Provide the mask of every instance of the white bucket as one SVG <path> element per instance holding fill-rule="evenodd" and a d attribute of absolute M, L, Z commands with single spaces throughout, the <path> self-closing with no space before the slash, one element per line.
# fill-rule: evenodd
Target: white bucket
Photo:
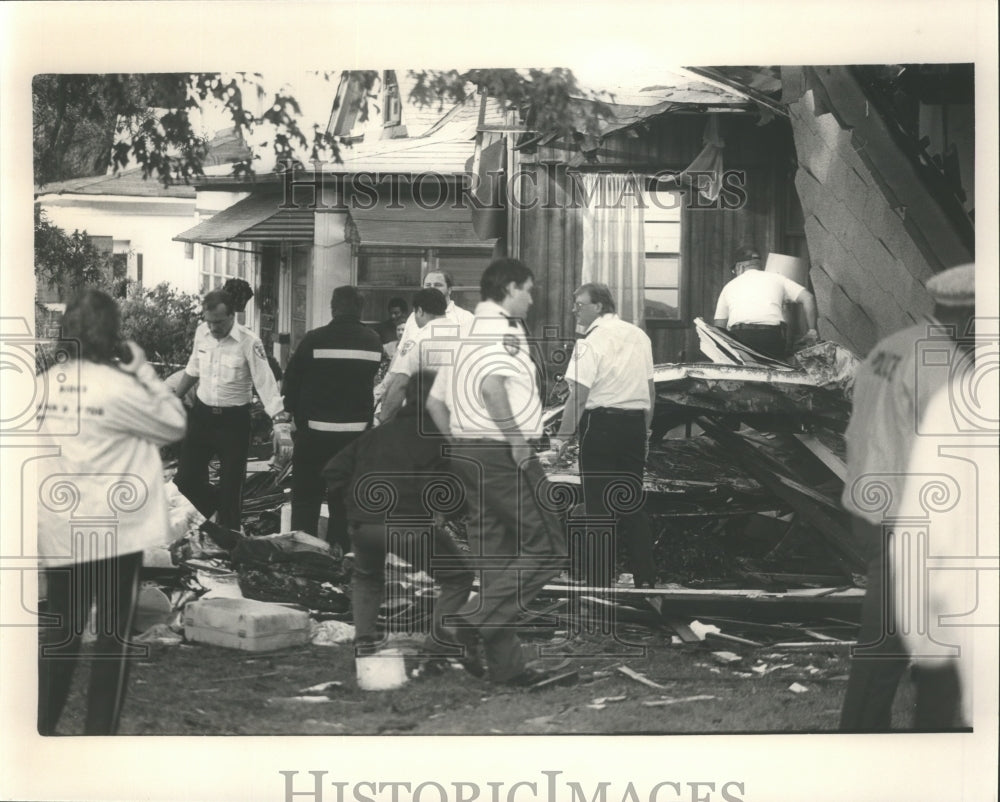
<path fill-rule="evenodd" d="M 386 649 L 375 654 L 356 657 L 356 668 L 358 685 L 361 689 L 372 691 L 395 689 L 401 687 L 407 680 L 403 653 L 397 649 Z"/>

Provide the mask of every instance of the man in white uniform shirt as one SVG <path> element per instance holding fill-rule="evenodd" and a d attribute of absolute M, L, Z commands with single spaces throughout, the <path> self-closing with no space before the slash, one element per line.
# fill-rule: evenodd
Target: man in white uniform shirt
<path fill-rule="evenodd" d="M 714 317 L 714 325 L 727 329 L 731 336 L 749 348 L 776 359 L 784 359 L 786 355 L 786 328 L 783 315 L 785 301 L 801 304 L 805 313 L 808 330 L 802 341 L 813 342 L 817 339 L 817 310 L 813 294 L 803 286 L 778 273 L 761 271 L 761 258 L 754 249 L 745 248 L 739 251 L 733 271 L 736 277 L 727 283 L 720 294 Z"/>
<path fill-rule="evenodd" d="M 641 498 L 648 437 L 651 428 L 655 398 L 651 341 L 641 329 L 618 318 L 609 286 L 590 282 L 578 288 L 574 295 L 574 313 L 585 334 L 576 344 L 565 375 L 569 390 L 557 438 L 552 441 L 553 448 L 564 448 L 563 442 L 579 430 L 580 438 L 579 458 L 587 516 L 615 520 L 616 543 L 624 544 L 636 587 L 655 587 L 652 531 L 644 511 L 630 504 L 627 510 L 616 511 L 608 508 L 608 486 L 623 481 L 630 485 L 635 498 Z M 597 549 L 587 561 L 584 578 L 589 585 L 604 586 L 613 579 L 614 563 Z"/>
<path fill-rule="evenodd" d="M 241 496 L 249 448 L 252 392 L 255 387 L 267 413 L 276 421 L 289 419 L 260 338 L 236 321 L 233 300 L 225 291 L 214 290 L 203 299 L 203 322 L 196 329 L 191 357 L 174 392 L 181 399 L 197 381 L 198 387 L 174 481 L 178 488 L 202 514 L 209 518 L 215 512 L 217 524 L 234 531 L 240 531 Z M 220 464 L 219 487 L 209 483 L 208 463 L 217 454 Z"/>
<path fill-rule="evenodd" d="M 398 355 L 393 361 L 386 379 L 387 386 L 378 415 L 378 422 L 384 422 L 392 418 L 403 404 L 410 377 L 426 372 L 435 373 L 442 364 L 448 364 L 449 356 L 453 356 L 460 342 L 460 326 L 445 317 L 447 301 L 442 293 L 434 288 L 424 288 L 416 293 L 412 301 L 413 312 L 418 328 L 415 338 L 400 342 Z"/>
<path fill-rule="evenodd" d="M 857 370 L 853 390 L 853 409 L 846 433 L 847 471 L 841 503 L 852 514 L 853 531 L 869 560 L 865 597 L 862 608 L 857 650 L 853 654 L 840 721 L 841 730 L 869 732 L 890 730 L 895 690 L 909 663 L 906 648 L 893 621 L 893 610 L 884 601 L 892 596 L 887 574 L 888 531 L 883 531 L 883 524 L 900 516 L 908 462 L 916 438 L 918 424 L 935 392 L 947 384 L 950 366 L 959 354 L 960 344 L 954 340 L 965 336 L 974 312 L 974 265 L 964 265 L 937 274 L 927 282 L 928 292 L 935 301 L 934 321 L 917 324 L 889 336 L 877 343 Z M 952 666 L 924 678 L 931 682 L 939 678 L 940 710 L 958 704 L 945 698 L 958 693 Z M 917 729 L 935 726 L 933 721 L 922 720 L 923 710 L 918 710 Z"/>
<path fill-rule="evenodd" d="M 532 272 L 518 260 L 505 258 L 492 261 L 480 280 L 482 296 L 468 340 L 458 347 L 454 366 L 439 369 L 426 405 L 441 432 L 450 432 L 453 444 L 453 467 L 465 486 L 470 517 L 468 533 L 473 567 L 480 561 L 481 591 L 461 612 L 452 639 L 471 649 L 481 636 L 491 681 L 525 687 L 545 678 L 548 673 L 527 666 L 517 634 L 516 620 L 549 579 L 557 575 L 566 562 L 565 532 L 557 517 L 538 503 L 536 494 L 545 477 L 529 441 L 542 436 L 541 406 L 535 366 L 531 358 L 523 319 L 531 305 Z"/>
<path fill-rule="evenodd" d="M 422 284 L 423 289 L 432 288 L 438 290 L 444 295 L 446 302 L 446 308 L 444 316 L 447 320 L 459 326 L 461 334 L 464 338 L 470 329 L 474 318 L 473 314 L 455 304 L 451 297 L 453 279 L 450 274 L 444 271 L 429 271 L 424 277 Z M 408 317 L 402 334 L 399 339 L 400 349 L 405 342 L 415 338 L 420 327 L 417 323 L 414 310 Z"/>

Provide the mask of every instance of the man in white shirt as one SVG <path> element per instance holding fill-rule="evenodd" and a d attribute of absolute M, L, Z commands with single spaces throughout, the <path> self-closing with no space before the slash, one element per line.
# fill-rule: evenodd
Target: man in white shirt
<path fill-rule="evenodd" d="M 415 337 L 400 343 L 398 356 L 393 362 L 386 379 L 387 385 L 378 416 L 379 423 L 390 420 L 402 406 L 410 377 L 426 372 L 435 373 L 442 364 L 448 364 L 460 342 L 460 326 L 445 317 L 447 301 L 442 293 L 434 288 L 425 288 L 416 293 L 412 302 L 413 312 L 418 328 Z"/>
<path fill-rule="evenodd" d="M 652 422 L 655 399 L 651 342 L 643 330 L 618 318 L 609 286 L 590 282 L 575 290 L 573 311 L 586 334 L 576 344 L 565 375 L 569 390 L 557 438 L 551 443 L 554 448 L 564 449 L 564 442 L 579 430 L 579 459 L 587 517 L 615 520 L 615 542 L 625 545 L 635 587 L 654 587 L 656 576 L 653 558 L 653 539 L 649 521 L 636 502 L 641 500 L 648 437 Z M 603 550 L 595 547 L 596 557 L 585 561 L 589 576 L 583 577 L 590 586 L 605 586 L 614 579 L 614 559 L 600 559 Z M 609 509 L 614 499 L 627 496 L 607 492 L 612 485 L 623 482 L 630 488 L 623 510 Z"/>
<path fill-rule="evenodd" d="M 260 339 L 236 321 L 233 299 L 224 291 L 214 290 L 203 299 L 203 321 L 196 329 L 192 353 L 183 375 L 174 392 L 181 399 L 197 381 L 198 387 L 174 482 L 180 490 L 206 518 L 215 513 L 217 523 L 233 531 L 241 531 L 241 496 L 249 448 L 252 392 L 255 388 L 266 411 L 276 422 L 288 420 L 279 390 Z M 208 465 L 213 456 L 218 456 L 220 464 L 219 484 L 217 488 L 208 481 Z"/>
<path fill-rule="evenodd" d="M 525 687 L 545 678 L 548 673 L 527 666 L 517 634 L 516 621 L 527 603 L 566 565 L 565 530 L 554 514 L 539 504 L 537 495 L 546 479 L 529 441 L 542 436 L 541 402 L 523 320 L 532 302 L 533 274 L 519 260 L 503 258 L 491 263 L 481 278 L 482 298 L 467 340 L 458 347 L 454 366 L 441 366 L 427 401 L 428 410 L 441 432 L 450 432 L 453 445 L 453 468 L 463 480 L 471 519 L 468 530 L 472 564 L 481 570 L 480 594 L 461 611 L 452 639 L 471 649 L 481 636 L 491 681 Z"/>
<path fill-rule="evenodd" d="M 731 336 L 749 348 L 776 359 L 784 359 L 786 355 L 786 329 L 783 314 L 785 301 L 801 304 L 805 313 L 808 329 L 803 342 L 816 342 L 817 310 L 813 294 L 804 287 L 779 273 L 761 271 L 761 258 L 754 249 L 744 248 L 737 253 L 737 260 L 732 271 L 736 277 L 727 283 L 720 294 L 714 317 L 714 325 L 727 329 Z"/>
<path fill-rule="evenodd" d="M 432 288 L 441 292 L 444 296 L 447 304 L 444 317 L 451 322 L 457 324 L 463 337 L 467 334 L 471 327 L 474 319 L 473 314 L 455 304 L 451 297 L 453 282 L 452 276 L 444 271 L 429 271 L 424 277 L 422 283 L 422 289 Z M 415 312 L 411 312 L 407 319 L 403 332 L 399 339 L 400 347 L 406 342 L 415 338 L 419 327 L 415 317 Z"/>
<path fill-rule="evenodd" d="M 847 471 L 841 504 L 852 514 L 853 532 L 869 558 L 865 598 L 862 607 L 858 646 L 854 651 L 839 725 L 842 730 L 870 732 L 890 730 L 892 707 L 897 686 L 909 663 L 906 649 L 893 622 L 893 612 L 884 600 L 892 595 L 886 566 L 889 531 L 883 525 L 900 516 L 907 466 L 921 419 L 934 393 L 944 386 L 961 347 L 956 340 L 965 336 L 974 312 L 974 265 L 968 265 L 941 272 L 930 279 L 926 288 L 935 301 L 934 322 L 921 323 L 895 333 L 876 344 L 856 373 L 853 392 L 853 409 L 846 433 Z M 941 695 L 947 693 L 947 685 L 942 685 Z"/>

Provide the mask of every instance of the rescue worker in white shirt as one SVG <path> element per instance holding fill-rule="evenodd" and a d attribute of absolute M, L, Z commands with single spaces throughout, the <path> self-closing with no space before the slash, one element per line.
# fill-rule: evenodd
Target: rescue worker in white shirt
<path fill-rule="evenodd" d="M 474 318 L 473 314 L 455 304 L 451 297 L 451 293 L 454 282 L 452 276 L 444 271 L 431 270 L 425 275 L 421 287 L 437 289 L 444 295 L 447 304 L 444 316 L 451 322 L 459 325 L 462 337 L 470 330 Z M 403 332 L 399 339 L 400 345 L 408 340 L 414 339 L 419 327 L 412 311 L 407 319 Z"/>
<path fill-rule="evenodd" d="M 921 418 L 934 394 L 945 386 L 961 345 L 954 340 L 965 336 L 975 311 L 974 265 L 969 264 L 938 273 L 927 282 L 927 290 L 935 302 L 933 323 L 919 323 L 879 341 L 856 371 L 853 389 L 853 409 L 845 437 L 847 447 L 846 474 L 842 502 L 853 518 L 853 531 L 869 560 L 858 642 L 851 664 L 840 721 L 840 730 L 865 732 L 886 731 L 891 727 L 893 699 L 899 682 L 909 663 L 905 647 L 884 600 L 893 594 L 886 582 L 886 535 L 882 522 L 899 516 L 907 468 Z M 939 695 L 943 706 L 956 706 L 957 683 L 946 665 L 938 674 L 926 674 L 926 682 L 940 681 Z M 888 502 L 886 507 L 871 507 L 871 500 Z M 918 730 L 930 723 L 917 719 Z"/>
<path fill-rule="evenodd" d="M 445 354 L 453 354 L 461 341 L 459 326 L 445 317 L 447 301 L 439 289 L 425 288 L 416 293 L 412 302 L 414 317 L 419 328 L 414 338 L 400 343 L 399 354 L 393 362 L 387 377 L 387 386 L 378 415 L 378 423 L 390 420 L 403 405 L 409 378 L 424 372 L 434 373 L 446 358 Z"/>
<path fill-rule="evenodd" d="M 327 539 L 347 553 L 351 550 L 345 509 L 340 494 L 328 494 L 322 475 L 323 468 L 334 455 L 362 434 L 372 423 L 374 400 L 371 388 L 382 357 L 382 345 L 379 335 L 361 321 L 364 300 L 356 287 L 346 285 L 333 289 L 330 305 L 332 320 L 324 326 L 307 332 L 291 357 L 285 370 L 283 386 L 284 406 L 294 417 L 295 426 L 292 479 L 292 527 L 316 536 L 323 499 L 328 505 Z"/>
<path fill-rule="evenodd" d="M 172 395 L 146 361 L 143 350 L 134 342 L 120 343 L 120 311 L 108 294 L 88 289 L 68 304 L 62 323 L 63 342 L 79 348 L 76 358 L 55 365 L 41 378 L 48 390 L 39 410 L 39 433 L 56 451 L 38 461 L 38 549 L 47 582 L 41 612 L 55 619 L 39 626 L 38 730 L 41 735 L 53 735 L 69 694 L 88 615 L 95 604 L 98 640 L 88 655 L 91 666 L 84 735 L 110 735 L 116 732 L 126 691 L 129 665 L 136 657 L 131 638 L 143 550 L 167 544 L 171 535 L 159 448 L 184 437 L 185 414 L 180 400 Z"/>
<path fill-rule="evenodd" d="M 588 518 L 616 519 L 615 542 L 625 546 L 636 587 L 654 587 L 656 578 L 651 527 L 645 512 L 638 508 L 617 512 L 608 508 L 607 492 L 610 485 L 624 480 L 633 486 L 637 498 L 641 498 L 648 438 L 652 423 L 655 395 L 651 341 L 642 330 L 616 316 L 614 298 L 607 284 L 588 283 L 575 290 L 573 311 L 585 334 L 575 345 L 566 373 L 569 391 L 557 437 L 551 441 L 552 448 L 565 449 L 564 442 L 579 430 L 579 461 Z M 591 586 L 605 586 L 614 579 L 614 564 L 604 564 L 598 559 L 588 559 L 586 566 L 589 576 L 573 578 L 586 580 Z"/>
<path fill-rule="evenodd" d="M 203 323 L 196 329 L 191 357 L 174 393 L 182 399 L 194 383 L 198 383 L 195 405 L 191 412 L 175 478 L 176 486 L 204 516 L 209 517 L 215 512 L 217 524 L 234 531 L 241 531 L 241 496 L 250 442 L 252 393 L 255 388 L 265 409 L 275 422 L 287 420 L 278 388 L 261 341 L 254 333 L 236 321 L 234 303 L 230 295 L 221 289 L 208 292 L 203 301 Z M 209 483 L 208 465 L 213 456 L 218 456 L 220 465 L 218 488 Z"/>
<path fill-rule="evenodd" d="M 781 361 L 786 357 L 786 327 L 783 316 L 783 306 L 786 301 L 802 304 L 809 330 L 801 339 L 801 344 L 811 344 L 817 341 L 817 310 L 814 296 L 809 290 L 779 273 L 762 271 L 760 255 L 753 248 L 742 248 L 737 254 L 733 272 L 736 276 L 726 284 L 720 294 L 714 316 L 714 326 L 727 329 L 730 336 L 753 350 Z"/>
<path fill-rule="evenodd" d="M 552 673 L 526 665 L 515 626 L 520 614 L 543 587 L 567 565 L 565 530 L 555 514 L 539 504 L 536 494 L 547 480 L 529 442 L 542 436 L 541 405 L 535 365 L 532 361 L 523 320 L 532 302 L 533 274 L 521 261 L 505 258 L 493 261 L 481 276 L 482 297 L 469 336 L 457 349 L 454 367 L 440 367 L 426 405 L 438 428 L 452 437 L 452 468 L 463 480 L 471 519 L 468 530 L 471 565 L 481 573 L 480 593 L 459 612 L 450 640 L 473 650 L 481 637 L 491 681 L 519 686 L 531 685 Z"/>

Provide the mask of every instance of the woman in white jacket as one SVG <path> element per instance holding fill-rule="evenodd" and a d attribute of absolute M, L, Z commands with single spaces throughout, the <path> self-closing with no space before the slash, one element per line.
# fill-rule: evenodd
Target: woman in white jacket
<path fill-rule="evenodd" d="M 46 581 L 40 626 L 38 728 L 41 735 L 53 734 L 70 690 L 74 670 L 81 658 L 81 640 L 90 610 L 96 603 L 96 644 L 85 656 L 93 661 L 84 730 L 87 735 L 113 734 L 117 730 L 130 660 L 143 653 L 141 647 L 129 643 L 143 550 L 166 542 L 169 535 L 167 506 L 159 447 L 183 438 L 187 421 L 181 402 L 162 384 L 137 343 L 120 341 L 120 313 L 114 300 L 98 290 L 86 290 L 67 307 L 62 323 L 63 352 L 74 355 L 55 364 L 41 376 L 40 432 L 59 452 L 38 462 L 38 549 Z"/>

